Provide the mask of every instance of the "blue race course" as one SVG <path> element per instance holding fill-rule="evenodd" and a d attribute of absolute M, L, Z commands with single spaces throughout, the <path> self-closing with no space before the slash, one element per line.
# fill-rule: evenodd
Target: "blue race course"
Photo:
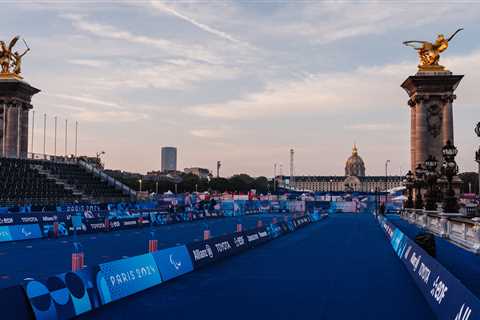
<path fill-rule="evenodd" d="M 142 319 L 155 318 L 178 319 L 204 318 L 213 319 L 362 319 L 435 319 L 434 315 L 397 256 L 373 216 L 364 214 L 333 214 L 327 219 L 308 226 L 303 229 L 231 258 L 110 304 L 80 317 L 80 319 Z M 112 251 L 124 250 L 116 244 Z M 217 221 L 223 224 L 229 222 L 225 219 Z"/>
<path fill-rule="evenodd" d="M 140 228 L 100 233 L 79 235 L 78 239 L 83 247 L 85 254 L 85 264 L 90 265 L 95 265 L 109 261 L 142 254 L 147 252 L 150 232 L 153 229 L 159 242 L 159 249 L 174 246 L 179 243 L 183 244 L 196 239 L 199 240 L 203 239 L 203 230 L 207 228 L 211 230 L 212 237 L 234 232 L 238 223 L 242 223 L 245 229 L 251 229 L 255 227 L 258 220 L 270 223 L 275 216 L 280 221 L 283 215 L 269 214 L 232 217 L 230 218 L 220 218 L 167 225 Z M 55 239 L 40 239 L 0 243 L 0 288 L 22 283 L 25 278 L 41 279 L 70 270 L 71 266 L 71 256 L 73 249 L 73 236 Z"/>

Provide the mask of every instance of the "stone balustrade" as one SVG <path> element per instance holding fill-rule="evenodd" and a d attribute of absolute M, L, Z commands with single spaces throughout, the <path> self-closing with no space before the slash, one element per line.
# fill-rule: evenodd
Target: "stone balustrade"
<path fill-rule="evenodd" d="M 440 237 L 444 238 L 457 245 L 476 254 L 480 254 L 480 218 L 467 218 L 461 214 L 452 214 L 435 211 L 431 211 L 412 209 L 407 209 L 401 212 L 401 217 L 409 222 L 418 226 L 419 228 L 427 230 Z"/>

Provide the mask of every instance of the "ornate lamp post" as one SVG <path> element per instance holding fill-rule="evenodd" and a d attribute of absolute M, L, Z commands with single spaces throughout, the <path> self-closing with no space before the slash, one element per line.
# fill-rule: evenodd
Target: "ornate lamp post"
<path fill-rule="evenodd" d="M 454 213 L 458 212 L 458 204 L 456 196 L 452 186 L 452 182 L 453 178 L 458 172 L 458 166 L 454 159 L 458 152 L 457 148 L 449 140 L 446 145 L 442 148 L 442 152 L 444 160 L 442 167 L 442 173 L 447 179 L 448 183 L 448 187 L 445 193 L 443 208 L 445 213 Z"/>
<path fill-rule="evenodd" d="M 415 209 L 423 209 L 424 206 L 421 191 L 423 186 L 425 182 L 424 180 L 425 172 L 426 171 L 420 162 L 415 169 L 415 177 L 414 186 L 416 190 L 415 203 L 414 205 Z"/>
<path fill-rule="evenodd" d="M 410 171 L 406 174 L 404 183 L 407 189 L 408 193 L 408 197 L 404 205 L 405 210 L 406 209 L 410 209 L 414 207 L 413 199 L 413 195 L 414 177 L 413 173 Z"/>
<path fill-rule="evenodd" d="M 426 182 L 429 187 L 429 189 L 426 195 L 426 202 L 425 209 L 430 211 L 434 211 L 437 209 L 436 202 L 435 189 L 436 191 L 437 178 L 438 178 L 436 170 L 438 165 L 438 162 L 434 156 L 430 155 L 424 163 L 426 168 L 425 179 Z"/>

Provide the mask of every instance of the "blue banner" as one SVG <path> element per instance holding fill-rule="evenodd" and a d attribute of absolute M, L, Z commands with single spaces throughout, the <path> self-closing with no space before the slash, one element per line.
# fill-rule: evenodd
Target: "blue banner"
<path fill-rule="evenodd" d="M 448 271 L 435 259 L 404 234 L 395 226 L 385 218 L 379 215 L 378 220 L 398 257 L 403 263 L 435 314 L 438 319 L 453 319 L 457 320 L 480 319 L 480 300 L 474 295 L 457 279 Z"/>
<path fill-rule="evenodd" d="M 163 281 L 166 281 L 179 276 L 186 273 L 193 271 L 193 266 L 186 246 L 183 245 L 154 252 L 152 254 L 162 277 Z"/>
<path fill-rule="evenodd" d="M 114 301 L 130 295 L 161 283 L 162 281 L 155 260 L 151 254 L 146 254 L 137 256 L 105 263 L 99 265 L 101 271 L 106 282 L 107 288 L 102 288 L 103 291 L 108 288 L 108 292 L 102 292 L 102 296 L 107 296 L 109 295 L 112 301 Z"/>
<path fill-rule="evenodd" d="M 85 268 L 77 272 L 69 272 L 49 277 L 44 281 L 39 281 L 35 280 L 27 282 L 24 287 L 32 309 L 37 320 L 62 319 L 70 319 L 93 309 L 99 307 L 100 303 L 94 274 L 90 268 Z"/>
<path fill-rule="evenodd" d="M 34 239 L 41 238 L 42 234 L 40 228 L 38 224 L 26 224 L 24 225 L 20 225 L 0 226 L 0 242 L 12 241 L 21 240 Z"/>

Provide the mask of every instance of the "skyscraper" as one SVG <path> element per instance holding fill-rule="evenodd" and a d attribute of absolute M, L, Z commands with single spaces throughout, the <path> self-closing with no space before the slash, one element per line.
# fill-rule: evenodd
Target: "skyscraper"
<path fill-rule="evenodd" d="M 161 150 L 161 171 L 163 172 L 176 171 L 177 169 L 177 149 L 174 147 L 162 147 Z"/>

